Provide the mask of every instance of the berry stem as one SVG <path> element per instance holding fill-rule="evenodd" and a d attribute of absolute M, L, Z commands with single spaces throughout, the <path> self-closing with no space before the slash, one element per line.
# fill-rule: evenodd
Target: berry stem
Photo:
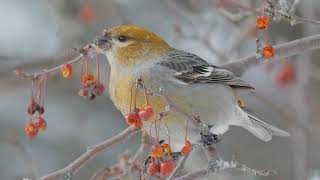
<path fill-rule="evenodd" d="M 188 138 L 188 128 L 189 120 L 187 120 L 185 131 L 185 142 Z"/>
<path fill-rule="evenodd" d="M 97 75 L 97 84 L 99 84 L 100 78 L 100 61 L 98 57 L 97 56 L 96 54 L 97 68 L 96 66 L 97 71 L 96 69 L 97 73 L 96 77 Z"/>

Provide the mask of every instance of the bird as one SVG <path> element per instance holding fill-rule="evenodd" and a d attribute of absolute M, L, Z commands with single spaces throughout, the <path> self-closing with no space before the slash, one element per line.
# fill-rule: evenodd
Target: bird
<path fill-rule="evenodd" d="M 95 39 L 94 44 L 98 52 L 106 55 L 110 68 L 109 94 L 111 99 L 118 110 L 125 116 L 131 111 L 133 104 L 132 96 L 136 97 L 134 100 L 137 107 L 142 107 L 144 104 L 144 93 L 139 90 L 132 90 L 139 78 L 143 80 L 144 84 L 152 94 L 148 97 L 148 102 L 152 107 L 154 112 L 166 112 L 166 115 L 162 117 L 159 130 L 162 137 L 171 137 L 171 142 L 175 141 L 180 145 L 185 138 L 186 125 L 189 120 L 185 116 L 192 117 L 202 123 L 199 127 L 189 125 L 188 136 L 193 143 L 198 143 L 201 139 L 201 133 L 205 130 L 201 127 L 207 127 L 209 134 L 216 135 L 222 135 L 229 130 L 229 126 L 238 126 L 242 127 L 264 142 L 270 141 L 273 135 L 285 137 L 291 134 L 260 119 L 255 115 L 249 112 L 238 95 L 238 90 L 243 90 L 250 91 L 254 90 L 253 86 L 233 74 L 232 72 L 209 63 L 200 57 L 192 53 L 172 47 L 162 38 L 156 34 L 144 28 L 133 25 L 121 25 L 105 29 L 101 35 Z M 154 123 L 154 120 L 144 120 L 143 125 L 147 128 L 151 128 Z M 183 113 L 173 110 L 173 105 Z M 167 104 L 169 99 L 172 104 Z"/>

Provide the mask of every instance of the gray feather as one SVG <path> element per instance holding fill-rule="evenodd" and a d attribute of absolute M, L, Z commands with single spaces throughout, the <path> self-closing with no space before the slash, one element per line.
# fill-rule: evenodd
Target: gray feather
<path fill-rule="evenodd" d="M 191 84 L 196 83 L 221 83 L 226 84 L 234 88 L 239 89 L 237 88 L 246 89 L 255 89 L 251 85 L 237 77 L 233 73 L 229 71 L 210 64 L 195 54 L 189 53 L 185 51 L 173 49 L 168 53 L 166 60 L 159 62 L 160 65 L 168 68 L 175 71 L 175 78 L 185 83 Z"/>

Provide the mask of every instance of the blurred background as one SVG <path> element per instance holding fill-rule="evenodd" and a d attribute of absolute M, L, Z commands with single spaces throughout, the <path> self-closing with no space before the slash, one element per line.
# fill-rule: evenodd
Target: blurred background
<path fill-rule="evenodd" d="M 263 0 L 236 0 L 237 4 L 231 0 L 62 0 L 0 0 L 0 77 L 0 180 L 16 180 L 25 178 L 34 179 L 64 167 L 83 153 L 89 147 L 116 134 L 127 126 L 120 114 L 109 99 L 108 93 L 92 101 L 87 101 L 77 95 L 80 86 L 79 73 L 75 73 L 71 80 L 65 80 L 58 75 L 51 78 L 47 83 L 45 101 L 45 116 L 49 128 L 30 141 L 24 136 L 23 126 L 29 119 L 26 111 L 30 97 L 31 81 L 16 80 L 13 70 L 18 68 L 28 72 L 32 72 L 62 64 L 71 48 L 78 48 L 92 41 L 103 29 L 122 24 L 134 24 L 144 27 L 161 35 L 174 47 L 196 53 L 208 61 L 217 65 L 226 63 L 255 52 L 256 47 L 255 14 L 249 11 L 262 6 Z M 219 155 L 228 161 L 236 154 L 240 162 L 257 169 L 274 169 L 278 175 L 270 177 L 257 177 L 236 171 L 226 171 L 213 178 L 223 180 L 236 179 L 240 180 L 273 179 L 320 180 L 320 130 L 319 112 L 320 102 L 320 83 L 319 50 L 275 62 L 268 62 L 247 72 L 243 78 L 255 86 L 258 92 L 241 94 L 248 107 L 264 120 L 290 132 L 292 136 L 288 138 L 275 137 L 268 144 L 260 141 L 242 128 L 234 127 L 223 136 L 223 140 L 219 145 Z M 110 166 L 118 161 L 117 157 L 126 150 L 133 152 L 139 145 L 139 135 L 129 141 L 101 154 L 76 174 L 73 179 L 87 180 L 101 167 Z M 287 21 L 273 22 L 268 29 L 270 43 L 276 44 L 319 33 L 319 26 L 304 24 L 292 26 Z M 297 5 L 294 14 L 312 19 L 320 19 L 320 0 L 304 0 Z M 101 56 L 103 68 L 103 82 L 108 85 L 108 65 L 105 57 Z M 81 66 L 77 65 L 74 68 L 79 70 Z"/>

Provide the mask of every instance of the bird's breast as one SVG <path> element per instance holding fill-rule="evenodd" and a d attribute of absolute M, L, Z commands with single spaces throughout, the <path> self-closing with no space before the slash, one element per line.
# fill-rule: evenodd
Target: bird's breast
<path fill-rule="evenodd" d="M 109 91 L 111 99 L 114 103 L 115 105 L 124 115 L 132 110 L 136 106 L 137 108 L 141 108 L 146 105 L 146 100 L 144 94 L 144 93 L 141 89 L 137 89 L 136 84 L 136 80 L 142 76 L 124 75 L 126 76 L 120 75 L 118 75 L 114 73 L 111 73 L 110 80 L 110 84 Z M 166 103 L 165 102 L 162 97 L 156 96 L 148 96 L 148 99 L 149 103 L 153 108 L 155 112 L 161 112 L 165 110 Z M 152 89 L 156 89 L 156 87 L 152 87 Z M 147 78 L 141 77 L 145 80 Z"/>

